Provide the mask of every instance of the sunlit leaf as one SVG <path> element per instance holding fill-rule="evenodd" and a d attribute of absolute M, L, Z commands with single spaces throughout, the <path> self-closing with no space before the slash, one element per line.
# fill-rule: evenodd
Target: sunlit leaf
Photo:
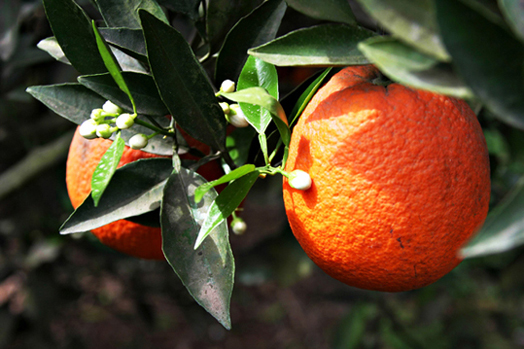
<path fill-rule="evenodd" d="M 368 13 L 395 36 L 425 53 L 444 61 L 449 61 L 450 58 L 443 44 L 439 34 L 435 11 L 435 0 L 357 0 Z"/>
<path fill-rule="evenodd" d="M 91 196 L 94 202 L 94 206 L 96 207 L 115 172 L 124 150 L 125 143 L 118 133 L 116 138 L 111 145 L 106 151 L 102 157 L 93 174 L 91 182 Z"/>
<path fill-rule="evenodd" d="M 38 48 L 48 53 L 54 58 L 62 63 L 71 64 L 63 52 L 57 41 L 55 37 L 48 37 L 48 38 L 41 40 L 37 45 Z"/>
<path fill-rule="evenodd" d="M 88 231 L 118 220 L 138 215 L 155 210 L 160 205 L 166 180 L 172 172 L 171 159 L 141 159 L 125 165 L 116 170 L 104 193 L 103 198 L 95 209 L 93 202 L 89 197 L 83 202 L 60 228 L 60 233 L 65 234 Z"/>
<path fill-rule="evenodd" d="M 464 84 L 461 78 L 454 73 L 451 66 L 416 50 L 395 38 L 389 37 L 374 37 L 360 43 L 358 47 L 380 70 L 393 80 L 402 84 L 438 93 L 449 95 L 460 98 L 470 98 L 474 95 L 469 88 Z"/>
<path fill-rule="evenodd" d="M 291 32 L 268 43 L 254 48 L 249 49 L 248 53 L 260 59 L 278 66 L 341 66 L 370 63 L 366 58 L 357 48 L 359 42 L 375 35 L 375 34 L 359 26 L 351 26 L 339 24 L 327 24 L 301 29 Z"/>
<path fill-rule="evenodd" d="M 184 168 L 180 168 L 178 173 L 173 173 L 168 180 L 164 190 L 164 196 L 161 207 L 162 246 L 166 259 L 194 299 L 226 328 L 230 330 L 231 324 L 229 307 L 233 287 L 235 266 L 228 235 L 228 229 L 226 221 L 217 226 L 198 250 L 194 250 L 193 246 L 201 226 L 206 217 L 207 210 L 214 201 L 217 195 L 216 191 L 212 189 L 205 194 L 202 201 L 197 205 L 194 200 L 194 189 L 206 182 L 201 176 Z"/>
<path fill-rule="evenodd" d="M 209 191 L 210 189 L 219 185 L 227 183 L 231 181 L 239 178 L 255 170 L 255 166 L 251 164 L 248 164 L 235 169 L 227 174 L 216 180 L 202 184 L 195 191 L 195 201 L 197 204 L 201 200 L 205 193 Z"/>
<path fill-rule="evenodd" d="M 245 175 L 230 183 L 218 196 L 209 207 L 207 212 L 205 221 L 203 222 L 194 245 L 195 250 L 199 248 L 199 247 L 219 224 L 223 224 L 226 220 L 238 207 L 244 199 L 253 185 L 256 181 L 259 175 L 259 171 L 253 171 Z"/>
<path fill-rule="evenodd" d="M 134 29 L 137 28 L 141 28 L 138 12 L 141 9 L 145 10 L 152 14 L 159 19 L 166 23 L 169 23 L 162 9 L 155 0 L 95 0 L 95 1 L 106 24 L 111 27 L 122 27 Z"/>

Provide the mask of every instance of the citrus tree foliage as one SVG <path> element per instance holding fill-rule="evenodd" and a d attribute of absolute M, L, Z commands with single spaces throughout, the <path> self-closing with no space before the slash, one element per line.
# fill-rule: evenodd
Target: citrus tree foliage
<path fill-rule="evenodd" d="M 225 327 L 230 329 L 229 302 L 233 288 L 235 264 L 228 237 L 227 218 L 234 213 L 255 182 L 267 175 L 283 174 L 292 127 L 307 103 L 326 78 L 346 65 L 375 64 L 390 79 L 405 85 L 466 99 L 492 123 L 500 123 L 511 129 L 524 129 L 524 43 L 524 8 L 516 1 L 499 1 L 497 7 L 475 0 L 358 0 L 358 4 L 368 16 L 366 26 L 355 16 L 347 0 L 246 0 L 242 1 L 228 0 L 95 0 L 98 13 L 93 19 L 74 0 L 42 0 L 54 36 L 41 41 L 37 46 L 59 61 L 73 66 L 79 73 L 77 82 L 31 87 L 26 91 L 61 116 L 79 125 L 90 118 L 91 111 L 109 100 L 136 117 L 134 126 L 113 134 L 114 144 L 100 162 L 92 194 L 62 226 L 61 233 L 66 234 L 93 229 L 123 218 L 132 219 L 149 212 L 157 212 L 162 230 L 163 250 L 167 260 L 193 297 Z M 523 181 L 514 176 L 515 190 L 495 208 L 479 234 L 461 253 L 467 257 L 506 251 L 524 242 L 524 220 L 520 213 L 524 207 Z M 280 96 L 276 66 L 310 66 L 327 68 L 306 81 L 288 96 Z M 124 145 L 137 133 L 149 135 L 149 142 L 143 151 L 172 156 L 172 160 L 158 159 L 141 161 L 116 169 Z M 195 163 L 182 162 L 178 155 L 191 150 L 180 136 L 177 127 L 212 149 Z M 226 118 L 219 102 L 238 103 L 249 125 L 228 135 Z M 486 137 L 494 159 L 502 162 L 508 158 L 508 147 L 496 128 L 487 126 Z M 198 166 L 217 159 L 222 162 L 225 177 L 209 183 L 194 171 Z M 286 15 L 291 10 L 320 21 L 316 25 L 286 31 Z M 237 91 L 218 91 L 226 78 L 236 83 Z M 2 54 L 9 54 L 13 49 L 5 39 L 2 43 Z M 219 195 L 214 187 L 221 184 L 229 184 Z M 260 163 L 255 164 L 249 153 L 259 154 Z M 502 176 L 512 172 L 508 165 Z"/>

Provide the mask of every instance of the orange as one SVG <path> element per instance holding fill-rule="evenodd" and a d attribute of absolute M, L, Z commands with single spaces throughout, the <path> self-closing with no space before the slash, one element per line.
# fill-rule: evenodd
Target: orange
<path fill-rule="evenodd" d="M 77 128 L 70 146 L 66 168 L 66 181 L 69 197 L 74 208 L 78 207 L 91 192 L 91 177 L 98 163 L 105 152 L 111 145 L 112 141 L 100 138 L 88 140 L 81 136 Z M 95 229 L 92 232 L 102 243 L 116 250 L 139 258 L 163 260 L 161 229 L 157 227 L 151 227 L 125 220 L 120 220 Z M 138 150 L 134 150 L 126 146 L 118 167 L 143 158 L 158 157 L 160 156 Z M 214 161 L 205 164 L 199 168 L 198 172 L 208 180 L 218 179 L 223 173 L 218 162 Z M 209 147 L 191 138 L 186 133 L 182 132 L 189 145 L 196 148 L 205 153 L 209 152 Z M 184 154 L 181 158 L 194 159 L 190 154 Z"/>
<path fill-rule="evenodd" d="M 373 84 L 381 75 L 374 66 L 355 66 L 343 69 L 318 91 L 306 108 L 293 131 L 286 171 L 298 169 L 308 172 L 312 179 L 311 189 L 304 191 L 292 189 L 285 179 L 283 185 L 285 207 L 293 233 L 310 258 L 329 275 L 348 285 L 364 289 L 394 292 L 416 289 L 433 283 L 460 263 L 456 252 L 482 225 L 487 214 L 490 194 L 490 176 L 488 152 L 481 128 L 474 113 L 465 102 L 438 94 L 413 89 L 395 83 L 385 86 Z"/>

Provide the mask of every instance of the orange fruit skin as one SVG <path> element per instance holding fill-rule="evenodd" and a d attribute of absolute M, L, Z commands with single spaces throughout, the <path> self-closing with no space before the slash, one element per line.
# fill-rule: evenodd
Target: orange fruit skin
<path fill-rule="evenodd" d="M 120 220 L 92 230 L 92 233 L 104 244 L 120 252 L 140 258 L 161 260 L 165 259 L 162 249 L 161 229 L 157 227 L 151 227 L 125 220 Z M 100 138 L 88 140 L 81 136 L 77 128 L 71 143 L 66 166 L 66 183 L 69 196 L 72 204 L 75 209 L 79 206 L 91 192 L 91 178 L 102 156 L 111 145 L 112 141 Z M 127 146 L 117 167 L 144 158 L 160 157 L 161 156 L 138 150 L 134 150 Z M 223 174 L 219 163 L 214 160 L 200 167 L 198 173 L 208 180 L 213 180 L 218 178 Z M 196 147 L 204 153 L 210 151 L 208 147 L 191 138 L 182 132 L 189 145 Z M 182 158 L 191 159 L 192 155 L 184 154 Z"/>
<path fill-rule="evenodd" d="M 488 153 L 482 130 L 474 113 L 464 101 L 395 84 L 386 87 L 374 85 L 371 81 L 380 75 L 374 66 L 354 66 L 343 69 L 318 91 L 305 110 L 293 131 L 286 171 L 300 169 L 309 173 L 312 179 L 312 187 L 306 191 L 293 190 L 284 178 L 283 193 L 286 211 L 293 233 L 309 257 L 329 275 L 348 285 L 364 289 L 393 292 L 405 291 L 420 288 L 435 282 L 460 263 L 456 252 L 482 225 L 487 214 L 490 194 L 490 177 Z"/>

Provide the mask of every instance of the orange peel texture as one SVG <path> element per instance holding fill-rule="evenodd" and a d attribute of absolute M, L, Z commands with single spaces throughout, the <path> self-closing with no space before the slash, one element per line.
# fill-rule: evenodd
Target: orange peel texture
<path fill-rule="evenodd" d="M 417 90 L 393 83 L 387 86 L 374 85 L 373 81 L 381 75 L 374 66 L 354 66 L 343 69 L 318 91 L 303 113 L 293 131 L 286 171 L 304 170 L 312 177 L 312 187 L 306 191 L 293 190 L 284 178 L 283 192 L 286 211 L 293 233 L 310 258 L 329 275 L 348 285 L 364 289 L 394 292 L 416 289 L 431 284 L 449 272 L 461 262 L 456 252 L 482 225 L 487 214 L 490 195 L 490 174 L 488 152 L 482 130 L 474 113 L 464 101 L 429 92 Z"/>

